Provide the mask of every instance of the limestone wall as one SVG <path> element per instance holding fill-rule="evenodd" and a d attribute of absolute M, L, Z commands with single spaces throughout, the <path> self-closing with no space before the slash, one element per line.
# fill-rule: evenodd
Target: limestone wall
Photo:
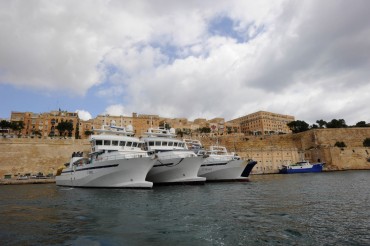
<path fill-rule="evenodd" d="M 69 161 L 71 154 L 75 151 L 83 151 L 88 152 L 90 147 L 88 140 L 62 139 L 40 139 L 16 138 L 8 139 L 0 138 L 0 178 L 4 178 L 4 174 L 10 174 L 14 175 L 19 173 L 23 175 L 26 173 L 36 174 L 43 171 L 44 175 L 51 173 L 55 174 L 57 169 L 65 163 Z"/>
<path fill-rule="evenodd" d="M 258 161 L 258 165 L 254 168 L 253 173 L 277 173 L 280 166 L 284 164 L 297 162 L 303 159 L 313 162 L 322 161 L 326 163 L 325 170 L 370 169 L 370 165 L 369 158 L 370 148 L 363 147 L 363 140 L 370 137 L 370 128 L 342 128 L 340 129 L 317 129 L 297 134 L 276 135 L 266 136 L 253 136 L 231 135 L 207 138 L 199 138 L 205 147 L 218 143 L 227 147 L 229 151 L 234 151 L 244 158 L 250 158 Z M 343 142 L 348 146 L 344 148 L 334 147 L 336 142 Z"/>

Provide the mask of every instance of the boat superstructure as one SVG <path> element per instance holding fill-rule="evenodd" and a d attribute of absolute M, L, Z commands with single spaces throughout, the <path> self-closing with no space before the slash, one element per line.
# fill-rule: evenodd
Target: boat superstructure
<path fill-rule="evenodd" d="M 171 129 L 157 128 L 158 129 L 149 128 L 142 140 L 145 142 L 146 150 L 154 156 L 157 160 L 153 167 L 149 172 L 147 176 L 147 180 L 152 182 L 155 184 L 171 184 L 178 183 L 185 184 L 204 183 L 206 179 L 197 175 L 200 167 L 203 162 L 204 158 L 203 156 L 198 156 L 192 151 L 187 149 L 187 146 L 185 142 L 176 138 L 175 131 L 172 127 Z"/>
<path fill-rule="evenodd" d="M 145 143 L 138 138 L 133 137 L 132 127 L 125 128 L 112 126 L 103 126 L 103 128 L 95 131 L 101 133 L 98 135 L 91 135 L 90 139 L 91 147 L 91 153 L 86 157 L 79 155 L 72 155 L 70 162 L 65 164 L 66 167 L 62 170 L 61 174 L 56 177 L 56 184 L 61 186 L 84 187 L 126 188 L 151 188 L 153 183 L 145 180 L 147 174 L 154 164 L 156 160 L 149 156 L 143 148 Z"/>
<path fill-rule="evenodd" d="M 242 160 L 239 156 L 232 152 L 231 153 L 227 151 L 226 147 L 217 145 L 218 146 L 210 146 L 209 150 L 199 149 L 193 149 L 197 154 L 203 156 L 207 156 L 207 157 L 202 164 L 199 170 L 198 175 L 202 177 L 206 177 L 207 181 L 249 181 L 249 175 L 253 168 L 258 162 L 251 160 Z M 199 145 L 195 145 L 196 147 Z"/>

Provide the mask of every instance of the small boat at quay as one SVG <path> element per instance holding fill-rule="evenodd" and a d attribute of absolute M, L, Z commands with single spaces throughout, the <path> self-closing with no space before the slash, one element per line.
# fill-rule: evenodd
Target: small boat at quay
<path fill-rule="evenodd" d="M 60 186 L 105 188 L 152 188 L 153 183 L 145 180 L 148 172 L 152 168 L 156 161 L 153 157 L 149 157 L 148 153 L 142 149 L 144 142 L 133 136 L 132 126 L 128 126 L 127 129 L 120 127 L 116 127 L 112 125 L 107 129 L 94 130 L 102 134 L 90 136 L 91 148 L 91 152 L 88 157 L 83 157 L 81 153 L 74 153 L 69 163 L 66 163 L 64 168 L 59 175 L 56 176 L 56 184 Z"/>
<path fill-rule="evenodd" d="M 279 169 L 279 173 L 285 174 L 296 173 L 305 173 L 322 172 L 323 167 L 325 163 L 318 163 L 312 164 L 308 162 L 310 161 L 304 160 L 306 161 L 301 161 L 294 164 L 287 165 L 283 165 L 282 168 Z"/>
<path fill-rule="evenodd" d="M 210 181 L 249 181 L 249 175 L 253 168 L 258 162 L 251 160 L 242 160 L 239 156 L 232 152 L 230 154 L 227 150 L 225 146 L 210 146 L 210 149 L 207 151 L 203 149 L 199 148 L 196 143 L 194 151 L 199 155 L 207 157 L 202 164 L 198 172 L 198 175 L 206 178 L 207 182 Z"/>
<path fill-rule="evenodd" d="M 197 176 L 199 169 L 204 160 L 204 156 L 198 156 L 192 151 L 187 149 L 186 143 L 180 139 L 176 139 L 175 131 L 172 127 L 170 130 L 161 128 L 154 129 L 150 128 L 144 135 L 146 136 L 141 139 L 145 142 L 146 150 L 156 158 L 156 162 L 148 174 L 146 180 L 153 182 L 155 184 L 204 184 L 206 178 Z"/>

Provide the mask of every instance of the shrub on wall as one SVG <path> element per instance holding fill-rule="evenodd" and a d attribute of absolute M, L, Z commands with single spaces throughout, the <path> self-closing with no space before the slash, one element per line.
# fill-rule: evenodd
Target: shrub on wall
<path fill-rule="evenodd" d="M 337 147 L 338 147 L 342 148 L 347 147 L 345 143 L 343 142 L 339 142 L 337 141 L 334 146 Z"/>
<path fill-rule="evenodd" d="M 363 142 L 363 146 L 366 147 L 370 147 L 370 138 L 366 138 Z"/>

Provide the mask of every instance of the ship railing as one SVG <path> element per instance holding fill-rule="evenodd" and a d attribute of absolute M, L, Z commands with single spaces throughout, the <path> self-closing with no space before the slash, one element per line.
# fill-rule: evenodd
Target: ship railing
<path fill-rule="evenodd" d="M 122 154 L 111 155 L 107 156 L 98 156 L 96 160 L 94 161 L 99 161 L 116 160 L 124 159 L 141 158 L 147 157 L 149 156 L 145 153 L 126 154 L 124 154 L 122 153 Z"/>
<path fill-rule="evenodd" d="M 158 157 L 160 159 L 170 159 L 181 158 L 192 157 L 197 156 L 192 152 L 186 152 L 180 153 L 182 152 L 172 153 L 163 152 L 159 154 L 155 154 L 155 157 Z"/>
<path fill-rule="evenodd" d="M 217 161 L 229 161 L 233 159 L 233 156 L 210 156 L 209 155 L 208 160 Z"/>

